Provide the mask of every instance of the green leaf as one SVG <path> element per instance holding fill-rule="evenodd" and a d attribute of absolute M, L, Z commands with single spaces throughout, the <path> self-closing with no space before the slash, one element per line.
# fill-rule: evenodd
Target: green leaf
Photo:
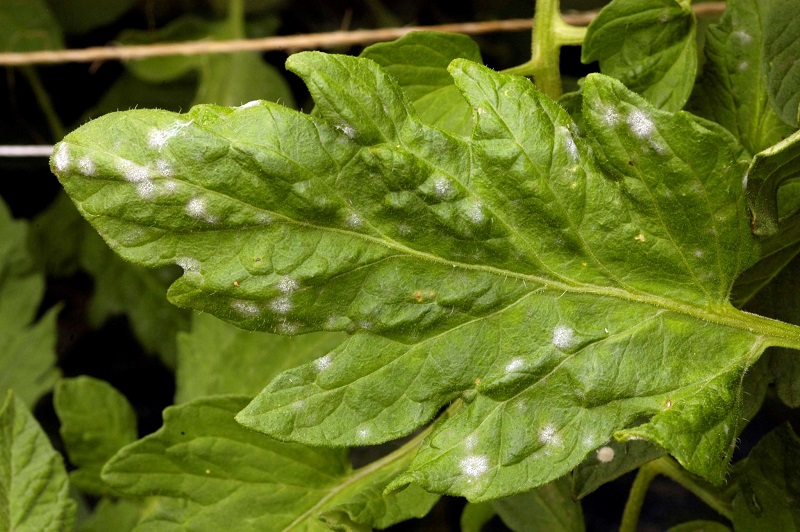
<path fill-rule="evenodd" d="M 82 491 L 96 495 L 108 494 L 108 488 L 100 478 L 100 472 L 104 464 L 121 448 L 137 439 L 136 415 L 124 396 L 107 383 L 90 377 L 83 376 L 60 381 L 55 389 L 54 404 L 56 412 L 61 423 L 60 431 L 70 462 L 78 468 L 70 473 L 70 479 L 74 487 Z"/>
<path fill-rule="evenodd" d="M 4 0 L 0 6 L 0 52 L 23 52 L 39 50 L 59 49 L 64 47 L 61 29 L 43 0 Z"/>
<path fill-rule="evenodd" d="M 767 435 L 753 448 L 739 476 L 739 491 L 733 501 L 734 521 L 735 530 L 797 530 L 800 526 L 800 506 L 797 502 L 800 498 L 800 439 L 787 423 Z"/>
<path fill-rule="evenodd" d="M 460 520 L 460 526 L 461 532 L 481 532 L 483 526 L 489 522 L 497 513 L 492 503 L 490 502 L 473 503 L 467 502 L 462 513 Z"/>
<path fill-rule="evenodd" d="M 57 148 L 51 165 L 82 212 L 122 256 L 144 265 L 183 264 L 185 274 L 169 289 L 172 302 L 210 312 L 244 328 L 292 333 L 342 329 L 354 334 L 330 354 L 278 376 L 238 417 L 241 423 L 281 439 L 328 445 L 364 445 L 404 436 L 427 422 L 444 406 L 460 398 L 454 413 L 427 438 L 409 471 L 391 485 L 418 482 L 424 489 L 484 500 L 524 491 L 560 478 L 611 437 L 648 439 L 667 449 L 689 470 L 720 483 L 740 425 L 742 375 L 768 345 L 798 346 L 797 329 L 735 310 L 728 301 L 732 281 L 758 256 L 740 183 L 744 170 L 726 141 L 687 115 L 661 112 L 607 76 L 586 78 L 583 109 L 587 139 L 576 136 L 567 113 L 521 77 L 503 75 L 462 59 L 450 65 L 457 85 L 476 111 L 474 135 L 469 141 L 423 124 L 393 79 L 370 60 L 305 52 L 292 56 L 288 65 L 308 83 L 317 105 L 314 118 L 266 102 L 236 110 L 201 105 L 182 116 L 155 110 L 104 116 L 71 134 Z M 97 166 L 96 176 L 86 176 L 76 163 L 87 156 Z"/>
<path fill-rule="evenodd" d="M 750 154 L 761 152 L 791 134 L 792 129 L 780 120 L 769 100 L 766 83 L 765 66 L 763 62 L 765 21 L 778 5 L 772 0 L 730 0 L 719 24 L 709 27 L 704 51 L 706 58 L 702 74 L 698 80 L 688 106 L 690 110 L 727 128 Z M 784 16 L 793 9 L 776 8 Z"/>
<path fill-rule="evenodd" d="M 60 26 L 68 33 L 82 33 L 108 24 L 116 20 L 132 7 L 134 0 L 71 0 L 67 2 L 56 0 L 48 0 L 47 4 L 58 20 Z"/>
<path fill-rule="evenodd" d="M 580 500 L 603 485 L 625 474 L 638 468 L 642 465 L 664 455 L 665 451 L 652 443 L 645 441 L 634 440 L 619 442 L 613 441 L 602 447 L 595 453 L 589 454 L 579 466 L 573 470 L 573 492 L 576 499 Z"/>
<path fill-rule="evenodd" d="M 134 334 L 147 352 L 157 353 L 167 366 L 174 367 L 177 354 L 176 336 L 181 331 L 188 330 L 190 317 L 189 313 L 168 303 L 166 297 L 167 286 L 179 275 L 174 267 L 166 267 L 155 271 L 120 260 L 93 231 L 87 231 L 82 242 L 81 263 L 85 270 L 93 275 L 95 281 L 94 292 L 89 311 L 90 322 L 97 328 L 111 316 L 122 314 L 127 315 Z"/>
<path fill-rule="evenodd" d="M 4 202 L 0 199 L 0 394 L 5 395 L 9 389 L 13 389 L 18 397 L 31 407 L 40 396 L 51 388 L 57 377 L 55 366 L 56 318 L 58 307 L 51 309 L 37 323 L 32 323 L 44 291 L 44 277 L 37 267 L 28 246 L 28 224 L 24 221 L 13 220 Z"/>
<path fill-rule="evenodd" d="M 629 88 L 639 93 L 657 107 L 670 111 L 680 110 L 686 103 L 694 86 L 697 67 L 696 21 L 688 0 L 612 0 L 589 25 L 582 49 L 582 62 L 587 63 L 599 60 L 601 72 L 619 79 Z"/>
<path fill-rule="evenodd" d="M 493 501 L 492 504 L 505 524 L 514 532 L 532 532 L 545 530 L 549 531 L 582 532 L 585 528 L 581 506 L 572 499 L 570 477 L 562 478 L 529 492 Z"/>
<path fill-rule="evenodd" d="M 386 483 L 408 464 L 410 457 L 408 451 L 396 453 L 355 471 L 351 470 L 345 450 L 310 447 L 277 441 L 239 426 L 234 420 L 234 414 L 247 404 L 247 398 L 228 396 L 201 399 L 165 410 L 163 429 L 121 450 L 103 469 L 103 479 L 124 494 L 139 496 L 160 495 L 164 498 L 142 524 L 142 529 L 175 529 L 218 530 L 236 525 L 237 530 L 281 530 L 289 526 L 304 530 L 326 530 L 319 516 L 344 518 L 358 524 L 383 528 L 399 521 L 426 514 L 439 497 L 415 487 L 395 495 L 381 496 Z"/>
<path fill-rule="evenodd" d="M 20 532 L 71 531 L 75 513 L 75 503 L 69 496 L 69 484 L 61 456 L 52 447 L 46 435 L 21 400 L 9 392 L 0 408 L 0 529 Z"/>
<path fill-rule="evenodd" d="M 727 526 L 721 523 L 715 521 L 699 520 L 683 523 L 669 528 L 666 532 L 730 532 L 731 529 Z"/>
<path fill-rule="evenodd" d="M 755 155 L 751 162 L 743 184 L 746 188 L 748 203 L 752 217 L 751 225 L 754 235 L 769 236 L 779 233 L 778 189 L 781 185 L 790 180 L 800 177 L 800 130 L 796 133 L 775 145 Z"/>
<path fill-rule="evenodd" d="M 221 105 L 238 105 L 260 99 L 280 102 L 292 107 L 294 100 L 287 83 L 276 69 L 263 61 L 257 52 L 157 57 L 134 62 L 128 65 L 128 69 L 142 80 L 152 83 L 178 79 L 191 72 L 196 72 L 200 78 L 194 99 L 195 103 L 213 103 Z M 242 20 L 230 19 L 223 22 L 210 22 L 193 16 L 184 16 L 157 31 L 126 30 L 118 37 L 122 43 L 132 45 L 207 39 L 220 40 L 245 38 Z"/>
<path fill-rule="evenodd" d="M 360 55 L 376 62 L 394 77 L 412 103 L 421 120 L 426 124 L 436 126 L 466 137 L 471 135 L 473 109 L 460 93 L 447 69 L 450 63 L 455 59 L 462 58 L 481 63 L 481 56 L 477 45 L 470 37 L 461 34 L 428 32 L 414 32 L 394 41 L 375 44 L 366 48 Z"/>
<path fill-rule="evenodd" d="M 91 228 L 80 215 L 67 194 L 62 191 L 51 204 L 32 221 L 29 235 L 30 247 L 34 254 L 36 261 L 44 272 L 55 277 L 64 277 L 74 274 L 80 266 L 80 255 L 81 243 L 87 230 L 92 232 Z"/>
<path fill-rule="evenodd" d="M 800 86 L 800 36 L 800 12 L 792 1 L 778 1 L 773 2 L 764 19 L 764 42 L 761 60 L 766 79 L 767 87 L 770 99 L 778 114 L 785 123 L 795 127 L 799 126 Z"/>
<path fill-rule="evenodd" d="M 91 516 L 83 522 L 78 524 L 76 528 L 77 532 L 130 532 L 134 530 L 139 522 L 144 509 L 142 504 L 138 501 L 123 499 L 115 500 L 105 497 L 100 500 Z"/>
<path fill-rule="evenodd" d="M 254 333 L 240 329 L 207 314 L 193 314 L 191 332 L 178 334 L 178 361 L 176 379 L 176 404 L 209 395 L 234 394 L 254 396 L 273 378 L 283 371 L 322 356 L 344 340 L 345 335 L 341 333 L 314 333 L 299 337 L 287 337 L 264 333 Z"/>

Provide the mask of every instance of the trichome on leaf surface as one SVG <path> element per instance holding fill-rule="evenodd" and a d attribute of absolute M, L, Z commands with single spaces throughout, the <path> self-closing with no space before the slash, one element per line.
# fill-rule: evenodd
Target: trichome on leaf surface
<path fill-rule="evenodd" d="M 169 282 L 168 301 L 203 314 L 169 314 L 175 349 L 154 347 L 176 371 L 176 405 L 164 411 L 163 428 L 138 440 L 135 414 L 124 396 L 104 381 L 86 377 L 60 380 L 53 395 L 74 489 L 101 498 L 86 526 L 147 530 L 380 529 L 430 512 L 443 493 L 467 498 L 461 527 L 478 531 L 497 515 L 512 530 L 584 530 L 580 499 L 624 474 L 639 469 L 622 517 L 622 529 L 635 530 L 647 487 L 658 474 L 672 478 L 716 512 L 673 530 L 780 530 L 800 521 L 800 441 L 788 423 L 763 436 L 749 455 L 730 466 L 740 437 L 765 400 L 797 407 L 800 387 L 800 294 L 792 284 L 800 240 L 798 188 L 800 76 L 800 3 L 793 1 L 730 0 L 721 21 L 700 27 L 688 0 L 612 0 L 586 30 L 564 24 L 556 1 L 538 0 L 531 61 L 503 73 L 484 67 L 476 43 L 463 36 L 420 32 L 367 48 L 359 57 L 307 51 L 290 56 L 285 67 L 303 80 L 315 103 L 310 114 L 262 99 L 232 107 L 200 103 L 184 113 L 145 109 L 104 114 L 69 133 L 55 147 L 50 166 L 79 212 L 123 261 L 118 267 L 158 293 Z M 0 426 L 11 455 L 3 459 L 0 523 L 33 528 L 36 516 L 51 516 L 52 530 L 69 526 L 74 514 L 65 471 L 20 398 L 43 391 L 11 379 Z M 600 67 L 563 96 L 557 60 L 560 46 L 577 45 Z M 391 452 L 353 469 L 348 449 L 401 440 Z M 98 243 L 90 230 L 75 253 L 98 270 Z M 46 475 L 18 467 L 19 455 L 34 452 Z M 17 244 L 5 253 L 8 271 L 30 258 Z M 19 487 L 34 478 L 50 496 L 36 499 Z M 169 73 L 196 66 L 167 64 Z M 227 21 L 243 18 L 240 3 Z M 2 230 L 17 231 L 7 215 Z"/>

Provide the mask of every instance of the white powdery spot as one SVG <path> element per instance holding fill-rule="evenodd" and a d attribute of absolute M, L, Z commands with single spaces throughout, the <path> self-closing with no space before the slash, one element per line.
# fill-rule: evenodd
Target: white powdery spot
<path fill-rule="evenodd" d="M 96 164 L 87 156 L 83 156 L 78 162 L 78 167 L 82 174 L 86 176 L 93 176 L 96 172 Z"/>
<path fill-rule="evenodd" d="M 541 429 L 539 433 L 539 440 L 544 444 L 549 445 L 553 445 L 557 446 L 561 444 L 561 439 L 554 425 L 550 424 Z"/>
<path fill-rule="evenodd" d="M 487 457 L 483 455 L 471 455 L 462 459 L 459 464 L 462 474 L 471 477 L 478 477 L 486 473 L 489 469 L 489 461 Z"/>
<path fill-rule="evenodd" d="M 176 190 L 178 185 L 176 181 L 172 180 L 165 180 L 163 184 L 163 188 L 164 188 L 166 192 L 172 192 Z"/>
<path fill-rule="evenodd" d="M 737 69 L 738 71 L 743 72 L 749 69 L 749 62 L 745 61 L 741 61 L 737 67 Z"/>
<path fill-rule="evenodd" d="M 646 138 L 652 136 L 654 129 L 654 124 L 646 114 L 637 109 L 630 113 L 627 118 L 627 123 L 632 133 L 640 138 Z"/>
<path fill-rule="evenodd" d="M 399 224 L 397 227 L 397 233 L 402 236 L 407 236 L 412 233 L 411 227 L 405 224 Z"/>
<path fill-rule="evenodd" d="M 472 451 L 477 443 L 475 435 L 471 435 L 466 438 L 464 442 L 465 446 L 468 451 Z"/>
<path fill-rule="evenodd" d="M 569 327 L 559 325 L 553 330 L 552 339 L 552 344 L 557 348 L 562 350 L 570 348 L 574 342 L 574 330 Z"/>
<path fill-rule="evenodd" d="M 559 127 L 559 130 L 564 140 L 565 146 L 568 152 L 573 160 L 578 160 L 579 154 L 576 144 L 572 135 L 568 129 L 563 127 Z"/>
<path fill-rule="evenodd" d="M 168 161 L 162 159 L 156 160 L 156 169 L 161 176 L 168 177 L 172 176 L 173 172 L 172 168 Z"/>
<path fill-rule="evenodd" d="M 244 301 L 235 301 L 231 303 L 231 307 L 238 312 L 246 316 L 251 317 L 255 316 L 259 314 L 261 310 L 259 306 L 252 302 Z"/>
<path fill-rule="evenodd" d="M 277 330 L 278 334 L 288 335 L 292 335 L 296 334 L 299 329 L 298 325 L 293 323 L 283 322 L 278 325 Z"/>
<path fill-rule="evenodd" d="M 136 189 L 138 194 L 144 199 L 149 199 L 153 197 L 156 193 L 156 189 L 153 183 L 149 180 L 145 180 L 140 182 L 136 183 Z"/>
<path fill-rule="evenodd" d="M 359 438 L 361 439 L 365 439 L 370 435 L 370 431 L 366 428 L 361 428 L 363 429 L 359 429 L 357 433 Z"/>
<path fill-rule="evenodd" d="M 703 251 L 698 249 L 693 252 L 693 255 L 697 258 L 701 258 L 704 256 L 704 252 Z"/>
<path fill-rule="evenodd" d="M 472 223 L 479 224 L 485 221 L 485 214 L 483 210 L 483 205 L 479 202 L 475 202 L 467 207 L 465 213 Z"/>
<path fill-rule="evenodd" d="M 270 309 L 274 312 L 280 314 L 285 314 L 292 310 L 293 306 L 292 302 L 288 297 L 284 296 L 280 296 L 272 300 L 269 305 Z"/>
<path fill-rule="evenodd" d="M 261 100 L 254 100 L 243 104 L 237 107 L 235 107 L 235 109 L 240 110 L 249 108 L 257 106 L 260 104 Z"/>
<path fill-rule="evenodd" d="M 200 272 L 201 266 L 199 261 L 193 258 L 189 257 L 182 257 L 177 259 L 176 260 L 176 264 L 181 267 L 184 271 L 184 273 L 191 272 L 196 273 Z"/>
<path fill-rule="evenodd" d="M 338 130 L 345 134 L 348 138 L 353 139 L 356 137 L 357 133 L 353 127 L 348 124 L 341 124 L 339 125 L 333 126 Z"/>
<path fill-rule="evenodd" d="M 345 220 L 345 224 L 349 227 L 354 229 L 362 226 L 363 222 L 362 218 L 356 213 L 352 211 Z"/>
<path fill-rule="evenodd" d="M 434 191 L 437 197 L 444 199 L 449 198 L 453 191 L 451 182 L 447 179 L 443 177 L 440 177 L 435 180 L 434 185 Z"/>
<path fill-rule="evenodd" d="M 597 450 L 596 454 L 598 461 L 603 463 L 607 463 L 612 462 L 615 456 L 615 452 L 613 448 L 609 446 L 604 446 Z"/>
<path fill-rule="evenodd" d="M 216 219 L 207 212 L 207 203 L 205 199 L 200 197 L 194 197 L 188 201 L 185 207 L 187 214 L 193 218 L 205 220 L 210 223 L 215 223 Z"/>
<path fill-rule="evenodd" d="M 193 121 L 187 121 L 185 122 L 177 122 L 168 128 L 164 129 L 153 128 L 148 134 L 148 143 L 150 147 L 160 151 L 166 144 L 167 142 L 178 134 L 180 130 L 190 125 Z"/>
<path fill-rule="evenodd" d="M 330 367 L 332 361 L 330 355 L 326 355 L 314 361 L 314 366 L 318 371 L 322 371 Z"/>
<path fill-rule="evenodd" d="M 604 107 L 600 110 L 601 112 L 603 121 L 610 127 L 616 126 L 619 122 L 619 115 L 614 108 L 609 106 L 610 107 Z"/>
<path fill-rule="evenodd" d="M 126 180 L 133 183 L 136 183 L 149 180 L 150 175 L 148 169 L 129 160 L 121 159 L 117 164 L 118 169 Z"/>
<path fill-rule="evenodd" d="M 276 287 L 281 293 L 288 294 L 293 292 L 299 288 L 299 284 L 294 278 L 288 277 L 283 277 L 277 282 Z"/>
<path fill-rule="evenodd" d="M 61 172 L 65 171 L 68 167 L 71 161 L 71 158 L 67 147 L 65 144 L 61 143 L 55 153 L 53 160 L 57 170 Z"/>
<path fill-rule="evenodd" d="M 520 369 L 524 366 L 524 360 L 517 358 L 506 364 L 505 371 L 509 373 L 514 372 Z"/>
<path fill-rule="evenodd" d="M 743 30 L 741 30 L 734 32 L 734 36 L 738 39 L 741 45 L 748 45 L 752 40 L 752 36 Z"/>

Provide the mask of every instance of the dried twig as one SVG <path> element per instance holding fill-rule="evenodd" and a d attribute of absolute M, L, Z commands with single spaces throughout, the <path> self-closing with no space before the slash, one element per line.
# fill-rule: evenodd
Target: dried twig
<path fill-rule="evenodd" d="M 77 62 L 92 62 L 110 60 L 133 60 L 166 55 L 193 55 L 249 51 L 300 50 L 364 44 L 395 39 L 413 31 L 437 31 L 475 34 L 529 30 L 532 26 L 532 19 L 509 19 L 492 21 L 366 30 L 342 31 L 249 39 L 222 41 L 197 41 L 128 46 L 107 46 L 82 49 L 39 51 L 20 53 L 0 53 L 0 66 L 12 66 Z M 692 6 L 697 16 L 711 16 L 721 14 L 725 8 L 725 2 L 711 2 Z M 597 11 L 564 14 L 564 19 L 567 23 L 580 26 L 589 24 L 597 15 Z"/>

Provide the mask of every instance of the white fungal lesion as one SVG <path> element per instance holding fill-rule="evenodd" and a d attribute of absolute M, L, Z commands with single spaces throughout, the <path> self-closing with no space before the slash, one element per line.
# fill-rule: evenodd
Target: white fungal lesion
<path fill-rule="evenodd" d="M 568 349 L 574 345 L 575 339 L 575 333 L 572 328 L 562 325 L 557 325 L 553 331 L 551 341 L 554 346 L 559 349 L 562 350 Z"/>
<path fill-rule="evenodd" d="M 64 143 L 60 143 L 54 155 L 53 159 L 55 166 L 58 171 L 63 172 L 67 170 L 70 164 L 71 159 L 67 145 Z"/>
<path fill-rule="evenodd" d="M 160 159 L 155 162 L 156 169 L 159 174 L 164 177 L 169 177 L 173 175 L 173 170 L 169 162 L 163 159 Z"/>
<path fill-rule="evenodd" d="M 253 100 L 238 106 L 234 109 L 241 110 L 253 107 L 260 105 L 262 100 Z"/>
<path fill-rule="evenodd" d="M 470 455 L 463 458 L 458 464 L 462 474 L 468 477 L 475 478 L 482 476 L 489 471 L 490 465 L 488 457 L 484 455 Z"/>
<path fill-rule="evenodd" d="M 579 158 L 579 154 L 577 146 L 575 141 L 570 131 L 565 127 L 559 125 L 558 130 L 564 141 L 564 144 L 566 149 L 573 161 L 577 161 Z"/>
<path fill-rule="evenodd" d="M 96 166 L 89 156 L 83 156 L 78 162 L 78 168 L 82 174 L 89 177 L 95 175 L 96 171 Z"/>
<path fill-rule="evenodd" d="M 475 201 L 477 202 L 472 202 L 467 205 L 465 211 L 464 211 L 468 219 L 474 224 L 480 224 L 484 222 L 486 218 L 483 208 L 483 203 Z"/>
<path fill-rule="evenodd" d="M 353 229 L 357 229 L 363 225 L 363 221 L 361 217 L 358 213 L 354 212 L 350 212 L 345 220 L 345 224 L 349 227 Z"/>
<path fill-rule="evenodd" d="M 612 447 L 608 446 L 604 446 L 596 451 L 596 456 L 598 460 L 603 463 L 608 463 L 614 460 L 615 456 L 615 451 Z"/>
<path fill-rule="evenodd" d="M 318 371 L 322 371 L 330 367 L 332 362 L 332 358 L 329 354 L 315 360 L 313 364 Z"/>
<path fill-rule="evenodd" d="M 539 441 L 546 445 L 556 446 L 560 446 L 562 442 L 561 438 L 556 428 L 553 424 L 548 424 L 539 431 Z"/>
<path fill-rule="evenodd" d="M 186 213 L 193 218 L 205 221 L 209 223 L 216 223 L 217 219 L 209 214 L 207 201 L 204 197 L 195 196 L 186 203 L 185 208 Z"/>
<path fill-rule="evenodd" d="M 523 360 L 519 358 L 515 358 L 506 365 L 505 370 L 508 374 L 519 370 L 523 368 L 525 364 Z"/>
<path fill-rule="evenodd" d="M 281 292 L 285 294 L 289 294 L 299 289 L 299 283 L 294 279 L 290 277 L 286 276 L 280 279 L 276 284 L 276 288 Z"/>
<path fill-rule="evenodd" d="M 629 113 L 626 121 L 632 133 L 640 138 L 649 138 L 653 133 L 655 129 L 654 123 L 652 121 L 644 112 L 638 109 L 635 109 Z"/>
<path fill-rule="evenodd" d="M 441 199 L 447 199 L 451 197 L 453 193 L 453 186 L 450 180 L 444 177 L 439 176 L 435 179 L 433 184 L 434 192 L 437 197 Z"/>
<path fill-rule="evenodd" d="M 280 296 L 270 301 L 269 308 L 274 312 L 278 314 L 285 314 L 291 311 L 293 307 L 293 304 L 290 298 L 286 296 Z"/>
<path fill-rule="evenodd" d="M 184 128 L 190 125 L 194 121 L 191 120 L 183 122 L 179 121 L 165 129 L 153 128 L 148 133 L 148 143 L 150 147 L 159 151 L 166 145 L 168 141 L 174 137 Z"/>
<path fill-rule="evenodd" d="M 231 307 L 236 311 L 241 314 L 248 317 L 253 317 L 259 315 L 261 310 L 259 306 L 255 303 L 250 301 L 236 300 L 231 303 Z"/>
<path fill-rule="evenodd" d="M 346 135 L 348 138 L 353 139 L 357 136 L 357 132 L 350 124 L 342 123 L 344 124 L 339 124 L 333 127 L 339 131 Z"/>
<path fill-rule="evenodd" d="M 200 273 L 201 269 L 201 264 L 198 260 L 191 257 L 181 257 L 176 260 L 176 264 L 182 268 L 185 273 Z"/>

